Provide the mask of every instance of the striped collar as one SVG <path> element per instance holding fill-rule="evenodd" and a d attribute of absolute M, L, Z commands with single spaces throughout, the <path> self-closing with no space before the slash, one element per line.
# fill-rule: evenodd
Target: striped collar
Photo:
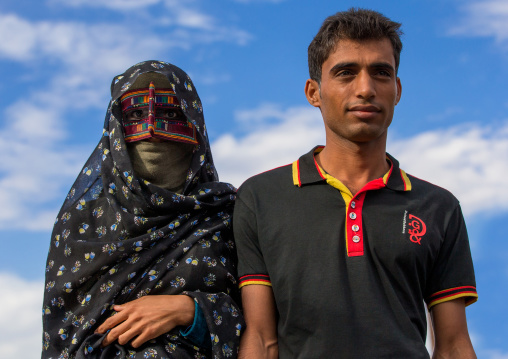
<path fill-rule="evenodd" d="M 315 160 L 314 155 L 316 152 L 320 152 L 325 146 L 316 146 L 310 151 L 302 156 L 296 161 L 292 165 L 293 181 L 294 185 L 301 187 L 303 186 L 325 181 L 326 182 L 325 176 Z M 412 187 L 410 180 L 404 171 L 400 169 L 398 161 L 386 152 L 386 159 L 391 162 L 390 170 L 383 176 L 382 181 L 387 188 L 398 191 L 411 191 Z"/>

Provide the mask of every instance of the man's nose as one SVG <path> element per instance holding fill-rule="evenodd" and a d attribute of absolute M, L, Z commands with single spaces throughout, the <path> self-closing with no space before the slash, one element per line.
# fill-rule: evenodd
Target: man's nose
<path fill-rule="evenodd" d="M 373 79 L 367 71 L 361 71 L 357 76 L 355 80 L 356 89 L 356 96 L 366 100 L 375 97 L 376 93 L 375 84 Z"/>

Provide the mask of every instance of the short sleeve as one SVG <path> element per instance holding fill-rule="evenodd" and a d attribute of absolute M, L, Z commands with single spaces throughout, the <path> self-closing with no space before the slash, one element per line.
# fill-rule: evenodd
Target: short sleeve
<path fill-rule="evenodd" d="M 266 266 L 263 257 L 258 238 L 257 223 L 256 213 L 253 209 L 252 201 L 248 191 L 241 187 L 238 192 L 237 199 L 236 198 L 233 220 L 233 226 L 235 241 L 237 246 L 238 260 L 239 287 L 255 284 L 271 286 L 270 278 L 267 273 Z"/>
<path fill-rule="evenodd" d="M 458 204 L 450 218 L 442 244 L 436 261 L 433 266 L 432 271 L 428 279 L 425 294 L 425 299 L 429 309 L 437 304 L 463 297 L 468 305 L 474 303 L 478 297 L 472 260 L 467 232 L 462 212 Z"/>

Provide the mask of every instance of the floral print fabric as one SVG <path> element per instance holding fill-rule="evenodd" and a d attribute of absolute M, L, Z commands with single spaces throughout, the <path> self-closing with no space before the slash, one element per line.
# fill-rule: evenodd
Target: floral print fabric
<path fill-rule="evenodd" d="M 173 65 L 158 61 L 147 61 L 133 66 L 123 74 L 114 78 L 111 88 L 112 98 L 107 110 L 102 137 L 74 183 L 56 219 L 51 240 L 46 269 L 46 285 L 43 306 L 43 358 L 236 358 L 240 334 L 244 324 L 238 305 L 238 292 L 236 278 L 236 255 L 231 228 L 231 217 L 235 195 L 235 187 L 219 182 L 212 158 L 204 122 L 202 106 L 193 84 L 185 72 Z M 196 128 L 199 145 L 195 149 L 182 195 L 158 187 L 138 177 L 133 171 L 122 132 L 120 99 L 137 77 L 147 72 L 159 72 L 169 79 L 187 118 Z M 95 329 L 114 312 L 111 305 L 124 303 L 146 295 L 183 294 L 193 297 L 205 316 L 210 334 L 212 351 L 197 347 L 180 335 L 178 327 L 136 349 L 116 343 L 101 349 L 102 336 L 94 333 Z"/>

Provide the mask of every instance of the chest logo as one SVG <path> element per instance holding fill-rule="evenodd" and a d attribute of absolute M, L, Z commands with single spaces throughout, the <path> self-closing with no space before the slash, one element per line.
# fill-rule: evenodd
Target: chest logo
<path fill-rule="evenodd" d="M 426 226 L 424 222 L 419 218 L 411 214 L 409 214 L 409 220 L 410 220 L 408 224 L 413 229 L 408 229 L 408 232 L 410 236 L 410 240 L 415 243 L 417 243 L 421 246 L 421 240 L 424 235 L 425 235 L 426 231 Z"/>

